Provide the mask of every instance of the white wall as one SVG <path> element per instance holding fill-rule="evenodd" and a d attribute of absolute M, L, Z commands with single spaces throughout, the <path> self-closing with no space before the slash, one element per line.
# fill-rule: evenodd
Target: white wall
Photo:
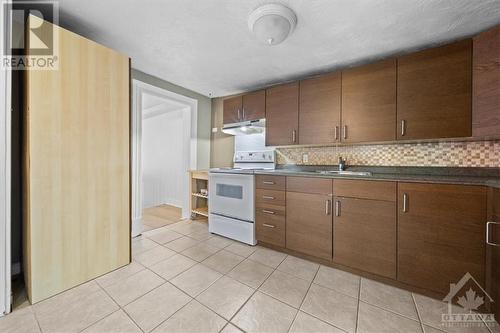
<path fill-rule="evenodd" d="M 142 208 L 156 206 L 162 204 L 168 204 L 181 207 L 184 193 L 185 194 L 183 180 L 185 178 L 186 168 L 184 164 L 184 158 L 185 150 L 183 146 L 184 129 L 183 122 L 185 112 L 181 110 L 176 110 L 154 116 L 150 118 L 144 116 L 142 124 L 142 181 L 143 185 L 142 202 Z"/>

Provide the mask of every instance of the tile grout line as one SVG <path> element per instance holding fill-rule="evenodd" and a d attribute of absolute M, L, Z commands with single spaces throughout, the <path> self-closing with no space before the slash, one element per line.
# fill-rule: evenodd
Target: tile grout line
<path fill-rule="evenodd" d="M 417 303 L 415 299 L 415 296 L 413 292 L 411 292 L 411 295 L 415 309 L 417 313 L 417 316 L 419 320 L 422 331 L 422 333 L 425 333 L 424 322 L 423 324 L 419 309 L 418 308 Z"/>
<path fill-rule="evenodd" d="M 360 276 L 359 285 L 358 294 L 357 305 L 356 320 L 355 324 L 355 328 L 354 332 L 358 332 L 359 322 L 359 318 L 360 318 L 359 314 L 360 308 L 360 304 L 361 300 L 360 299 L 361 295 L 362 281 L 363 280 Z"/>

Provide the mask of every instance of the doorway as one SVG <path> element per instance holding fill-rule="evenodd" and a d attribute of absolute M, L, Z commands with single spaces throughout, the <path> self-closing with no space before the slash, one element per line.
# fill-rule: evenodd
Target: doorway
<path fill-rule="evenodd" d="M 197 111 L 197 101 L 192 99 L 133 79 L 132 150 L 132 237 L 139 235 L 144 231 L 160 227 L 189 217 L 189 176 L 187 171 L 196 167 Z"/>

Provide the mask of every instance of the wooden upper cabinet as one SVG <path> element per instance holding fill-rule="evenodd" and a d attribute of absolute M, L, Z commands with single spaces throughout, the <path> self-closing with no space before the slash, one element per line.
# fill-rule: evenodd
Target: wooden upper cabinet
<path fill-rule="evenodd" d="M 242 114 L 243 100 L 242 96 L 233 97 L 224 99 L 223 104 L 223 123 L 226 124 L 236 123 L 242 121 Z"/>
<path fill-rule="evenodd" d="M 473 89 L 472 134 L 475 137 L 480 137 L 492 135 L 500 135 L 500 37 L 500 25 L 492 29 L 485 32 L 473 39 Z"/>
<path fill-rule="evenodd" d="M 485 276 L 485 235 L 487 196 L 486 188 L 478 186 L 407 183 L 398 183 L 398 280 L 407 284 L 445 294 L 449 292 L 450 283 L 457 283 L 468 271 L 484 288 Z"/>
<path fill-rule="evenodd" d="M 266 90 L 266 146 L 292 145 L 298 143 L 298 118 L 299 82 L 292 83 L 273 87 Z"/>
<path fill-rule="evenodd" d="M 310 255 L 316 257 L 331 260 L 332 254 L 332 179 L 326 179 L 299 177 L 287 177 L 286 208 L 286 248 Z"/>
<path fill-rule="evenodd" d="M 299 116 L 299 144 L 313 144 L 332 143 L 340 139 L 341 90 L 341 72 L 300 81 Z"/>
<path fill-rule="evenodd" d="M 397 63 L 396 59 L 388 59 L 380 62 L 343 71 L 342 76 L 342 141 L 351 143 L 358 142 L 381 141 L 392 141 L 396 140 L 396 103 Z"/>
<path fill-rule="evenodd" d="M 472 40 L 466 40 L 436 48 L 428 49 L 398 58 L 397 98 L 397 138 L 401 140 L 461 137 L 471 137 L 471 132 L 472 50 Z"/>
<path fill-rule="evenodd" d="M 265 90 L 258 91 L 243 95 L 242 100 L 242 116 L 243 120 L 248 121 L 256 120 L 265 118 Z"/>

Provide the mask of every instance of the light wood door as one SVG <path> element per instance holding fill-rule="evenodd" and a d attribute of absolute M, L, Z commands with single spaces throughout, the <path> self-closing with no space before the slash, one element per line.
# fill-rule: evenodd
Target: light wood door
<path fill-rule="evenodd" d="M 286 248 L 307 254 L 315 257 L 332 260 L 332 180 L 315 178 L 309 180 L 321 181 L 321 184 L 312 184 L 307 188 L 306 192 L 295 192 L 288 190 L 296 188 L 293 183 L 297 182 L 300 184 L 307 182 L 308 178 L 287 177 L 286 208 Z M 324 193 L 326 189 L 329 193 Z"/>
<path fill-rule="evenodd" d="M 474 137 L 481 137 L 491 135 L 500 135 L 500 109 L 499 111 L 500 100 L 500 25 L 479 35 L 473 41 L 473 80 L 472 133 Z"/>
<path fill-rule="evenodd" d="M 485 232 L 487 196 L 486 188 L 477 186 L 405 183 L 398 183 L 398 280 L 408 284 L 444 294 L 448 293 L 451 283 L 457 283 L 468 271 L 485 288 Z"/>
<path fill-rule="evenodd" d="M 24 269 L 26 286 L 30 301 L 35 303 L 125 265 L 130 262 L 130 158 L 130 93 L 129 58 L 59 27 L 53 26 L 59 38 L 59 70 L 26 71 L 26 84 L 24 190 Z M 29 23 L 38 26 L 38 19 L 31 17 Z M 42 34 L 48 32 L 42 27 Z M 48 27 L 49 23 L 44 23 L 43 27 Z"/>
<path fill-rule="evenodd" d="M 243 120 L 248 121 L 261 119 L 265 118 L 265 90 L 258 91 L 243 95 L 242 100 L 243 107 L 242 110 L 242 114 Z"/>
<path fill-rule="evenodd" d="M 292 145 L 298 143 L 298 111 L 299 89 L 299 83 L 295 82 L 289 84 L 273 87 L 266 90 L 266 146 Z"/>
<path fill-rule="evenodd" d="M 461 137 L 471 137 L 471 102 L 472 82 L 471 78 L 472 70 L 472 44 L 470 40 L 459 42 L 418 52 L 398 58 L 397 99 L 397 138 L 401 140 Z"/>
<path fill-rule="evenodd" d="M 489 206 L 488 221 L 498 223 L 490 223 L 488 227 L 489 229 L 489 238 L 488 242 L 492 244 L 486 244 L 487 256 L 487 290 L 489 294 L 493 299 L 493 313 L 495 314 L 495 318 L 500 318 L 500 306 L 499 302 L 500 298 L 500 188 L 491 188 L 489 191 Z"/>
<path fill-rule="evenodd" d="M 392 141 L 396 139 L 396 81 L 397 75 L 396 59 L 390 59 L 368 65 L 342 71 L 342 141 L 350 143 L 357 142 L 361 142 Z"/>
<path fill-rule="evenodd" d="M 306 80 L 300 81 L 299 116 L 299 144 L 315 144 L 332 143 L 340 140 L 341 88 L 341 74 L 339 72 Z"/>
<path fill-rule="evenodd" d="M 242 115 L 242 96 L 235 97 L 229 98 L 223 100 L 223 124 L 228 124 L 235 123 L 239 122 L 243 120 Z"/>
<path fill-rule="evenodd" d="M 334 197 L 334 223 L 333 258 L 334 262 L 347 266 L 394 279 L 396 278 L 396 206 L 395 202 L 342 197 Z"/>

